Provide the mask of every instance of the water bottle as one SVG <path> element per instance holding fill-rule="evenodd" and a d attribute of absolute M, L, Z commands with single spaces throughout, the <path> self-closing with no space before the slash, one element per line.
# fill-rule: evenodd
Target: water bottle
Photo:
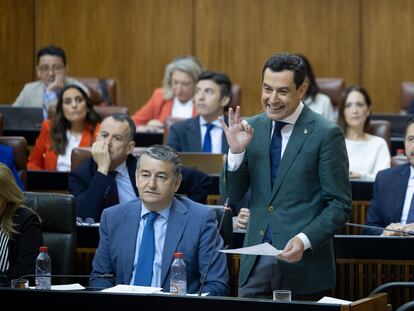
<path fill-rule="evenodd" d="M 174 259 L 171 266 L 170 270 L 171 274 L 170 283 L 170 292 L 171 294 L 180 295 L 186 295 L 187 289 L 187 284 L 186 265 L 183 258 L 183 253 L 179 252 L 175 252 L 174 255 Z"/>
<path fill-rule="evenodd" d="M 41 246 L 39 249 L 39 254 L 36 259 L 35 281 L 36 285 L 36 289 L 51 289 L 51 259 L 48 253 L 48 248 L 45 246 Z"/>

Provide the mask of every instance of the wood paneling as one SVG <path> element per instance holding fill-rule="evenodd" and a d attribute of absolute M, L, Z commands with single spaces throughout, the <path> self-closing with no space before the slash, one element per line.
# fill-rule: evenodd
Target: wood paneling
<path fill-rule="evenodd" d="M 34 74 L 33 25 L 34 21 L 33 17 L 34 11 L 34 5 L 33 0 L 1 0 L 0 3 L 0 104 L 6 104 L 14 102 L 21 89 L 25 83 L 32 80 Z"/>
<path fill-rule="evenodd" d="M 288 51 L 306 54 L 312 63 L 317 77 L 343 77 L 347 84 L 362 83 L 369 91 L 373 99 L 375 112 L 397 112 L 399 108 L 399 86 L 401 81 L 414 79 L 414 41 L 410 31 L 414 28 L 414 2 L 410 0 L 255 0 L 66 0 L 0 0 L 0 102 L 12 102 L 25 83 L 34 79 L 35 51 L 44 45 L 53 44 L 62 46 L 67 52 L 71 76 L 114 77 L 117 81 L 118 104 L 128 106 L 131 114 L 146 102 L 155 87 L 160 86 L 166 64 L 174 57 L 185 54 L 195 54 L 207 69 L 227 72 L 233 81 L 242 86 L 242 97 L 243 115 L 251 115 L 260 111 L 261 68 L 265 60 L 274 52 Z"/>
<path fill-rule="evenodd" d="M 192 1 L 184 0 L 153 0 L 149 1 L 139 0 L 37 0 L 36 5 L 36 48 L 52 43 L 63 47 L 67 53 L 71 76 L 94 76 L 115 78 L 117 82 L 118 105 L 127 105 L 131 114 L 146 102 L 155 88 L 161 85 L 165 66 L 172 58 L 180 55 L 193 53 L 192 47 L 193 33 L 192 27 L 193 15 Z"/>
<path fill-rule="evenodd" d="M 292 0 L 268 0 L 262 1 L 240 0 L 229 1 L 213 0 L 197 0 L 196 5 L 196 54 L 206 68 L 227 72 L 233 81 L 241 85 L 242 89 L 242 115 L 250 115 L 261 111 L 260 101 L 261 87 L 261 72 L 263 63 L 272 53 L 285 51 L 302 53 L 308 56 L 314 67 L 316 75 L 320 77 L 343 77 L 347 83 L 358 81 L 359 54 L 358 50 L 359 38 L 359 22 L 358 18 L 359 0 L 344 1 L 340 0 L 316 0 L 312 1 Z"/>
<path fill-rule="evenodd" d="M 373 104 L 373 110 L 376 112 L 399 112 L 399 106 L 400 84 L 403 81 L 414 81 L 414 59 L 413 55 L 414 47 L 414 38 L 413 34 L 414 24 L 414 1 L 408 0 L 364 0 L 362 3 L 362 51 L 363 51 L 361 64 L 362 84 L 366 87 L 372 98 Z"/>

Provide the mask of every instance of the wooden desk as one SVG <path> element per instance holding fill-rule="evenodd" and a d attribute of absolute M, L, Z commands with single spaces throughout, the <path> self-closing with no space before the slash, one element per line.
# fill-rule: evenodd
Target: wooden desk
<path fill-rule="evenodd" d="M 252 310 L 259 309 L 262 311 L 275 311 L 279 310 L 290 311 L 385 311 L 387 302 L 386 294 L 379 294 L 372 297 L 357 301 L 348 306 L 342 306 L 338 304 L 321 304 L 310 302 L 302 302 L 298 301 L 286 302 L 276 302 L 271 300 L 221 297 L 185 297 L 166 295 L 160 295 L 107 293 L 88 291 L 64 291 L 42 290 L 22 289 L 0 288 L 0 297 L 2 297 L 2 304 L 12 306 L 16 310 L 30 310 L 34 305 L 42 306 L 42 310 L 55 310 L 61 306 L 65 305 L 65 308 L 87 310 L 130 310 L 134 309 L 145 310 L 168 310 L 168 309 L 185 311 L 188 310 L 208 311 L 215 310 Z"/>

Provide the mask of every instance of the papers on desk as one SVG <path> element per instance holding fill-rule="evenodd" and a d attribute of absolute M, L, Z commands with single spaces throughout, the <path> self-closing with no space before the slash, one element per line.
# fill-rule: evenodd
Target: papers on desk
<path fill-rule="evenodd" d="M 117 293 L 126 293 L 145 294 L 152 294 L 160 292 L 162 288 L 155 287 L 139 286 L 120 284 L 116 285 L 116 286 L 102 290 L 102 292 Z"/>
<path fill-rule="evenodd" d="M 324 297 L 318 301 L 318 303 L 335 304 L 348 305 L 352 303 L 351 301 L 344 300 L 331 297 L 326 296 Z"/>
<path fill-rule="evenodd" d="M 264 243 L 260 244 L 248 247 L 234 249 L 218 250 L 223 253 L 240 254 L 254 255 L 271 256 L 277 256 L 282 253 L 282 250 L 279 250 L 274 247 L 268 243 Z"/>
<path fill-rule="evenodd" d="M 55 285 L 52 285 L 51 288 L 53 290 L 83 290 L 86 288 L 84 287 L 78 283 L 74 283 L 74 284 Z"/>

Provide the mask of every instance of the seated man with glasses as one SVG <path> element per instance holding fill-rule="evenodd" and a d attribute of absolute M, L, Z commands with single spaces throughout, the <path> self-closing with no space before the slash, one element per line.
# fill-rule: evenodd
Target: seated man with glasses
<path fill-rule="evenodd" d="M 72 78 L 66 76 L 68 69 L 66 59 L 66 54 L 62 48 L 54 46 L 48 46 L 40 49 L 37 53 L 37 66 L 36 68 L 37 74 L 40 80 L 26 84 L 14 103 L 13 104 L 14 107 L 43 107 L 45 118 L 47 117 L 47 110 L 52 105 L 56 105 L 58 96 L 58 93 L 65 85 L 74 84 L 79 86 L 90 96 L 89 90 L 86 86 Z"/>

